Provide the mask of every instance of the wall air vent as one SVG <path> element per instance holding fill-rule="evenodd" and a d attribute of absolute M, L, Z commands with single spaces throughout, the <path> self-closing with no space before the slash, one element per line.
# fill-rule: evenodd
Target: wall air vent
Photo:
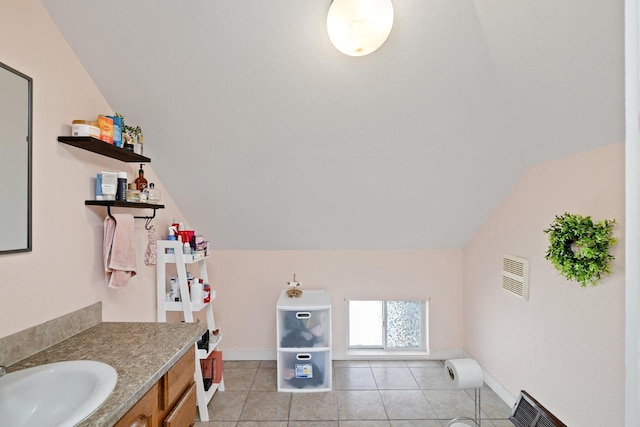
<path fill-rule="evenodd" d="M 511 255 L 503 255 L 502 282 L 502 288 L 510 293 L 527 301 L 529 300 L 529 260 Z"/>
<path fill-rule="evenodd" d="M 515 427 L 568 427 L 525 391 L 522 390 L 510 414 L 509 419 Z"/>

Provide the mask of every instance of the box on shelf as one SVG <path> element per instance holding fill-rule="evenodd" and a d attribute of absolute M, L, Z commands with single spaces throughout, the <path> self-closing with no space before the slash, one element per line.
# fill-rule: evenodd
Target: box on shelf
<path fill-rule="evenodd" d="M 212 383 L 220 383 L 222 379 L 222 351 L 212 351 L 210 355 L 205 359 L 200 359 L 202 373 L 203 377 L 204 387 L 207 391 L 211 386 Z"/>

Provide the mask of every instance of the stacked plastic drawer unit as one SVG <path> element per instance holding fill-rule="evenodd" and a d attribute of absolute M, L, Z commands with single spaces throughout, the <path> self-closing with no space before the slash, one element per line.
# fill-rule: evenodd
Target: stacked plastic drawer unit
<path fill-rule="evenodd" d="M 277 363 L 278 391 L 289 392 L 321 392 L 330 391 L 332 383 L 331 344 L 331 305 L 329 292 L 320 290 L 304 290 L 301 296 L 293 298 L 287 296 L 286 291 L 282 291 L 277 303 Z"/>

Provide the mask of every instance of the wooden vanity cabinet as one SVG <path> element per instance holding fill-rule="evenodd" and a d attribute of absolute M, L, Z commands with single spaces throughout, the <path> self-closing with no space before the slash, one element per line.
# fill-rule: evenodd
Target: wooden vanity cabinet
<path fill-rule="evenodd" d="M 159 382 L 160 386 L 160 407 L 161 419 L 166 421 L 161 426 L 182 427 L 193 425 L 196 411 L 195 392 L 195 388 L 193 391 L 193 401 L 191 405 L 185 402 L 191 398 L 189 392 L 194 385 L 195 359 L 195 351 L 188 351 L 163 377 Z M 188 423 L 176 424 L 176 410 L 181 414 L 178 418 L 182 420 L 188 420 Z M 172 424 L 167 424 L 166 419 L 173 419 Z"/>
<path fill-rule="evenodd" d="M 159 387 L 157 383 L 115 424 L 115 427 L 158 427 L 158 399 Z"/>
<path fill-rule="evenodd" d="M 196 410 L 196 391 L 194 379 L 195 359 L 195 351 L 191 350 L 181 357 L 157 383 L 116 423 L 114 427 L 188 427 L 194 425 Z"/>
<path fill-rule="evenodd" d="M 193 381 L 191 385 L 184 394 L 184 395 L 177 403 L 173 409 L 164 420 L 163 427 L 178 427 L 191 426 L 194 422 L 196 411 L 197 402 L 196 401 L 196 385 Z"/>

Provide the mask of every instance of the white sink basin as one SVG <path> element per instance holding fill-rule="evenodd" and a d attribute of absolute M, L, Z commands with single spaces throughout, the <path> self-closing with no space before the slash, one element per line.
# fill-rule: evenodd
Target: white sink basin
<path fill-rule="evenodd" d="M 40 427 L 51 426 L 70 427 L 75 425 L 95 411 L 106 399 L 114 389 L 118 375 L 114 368 L 102 362 L 82 360 L 75 360 L 48 364 L 13 372 L 0 377 L 0 427 Z"/>

